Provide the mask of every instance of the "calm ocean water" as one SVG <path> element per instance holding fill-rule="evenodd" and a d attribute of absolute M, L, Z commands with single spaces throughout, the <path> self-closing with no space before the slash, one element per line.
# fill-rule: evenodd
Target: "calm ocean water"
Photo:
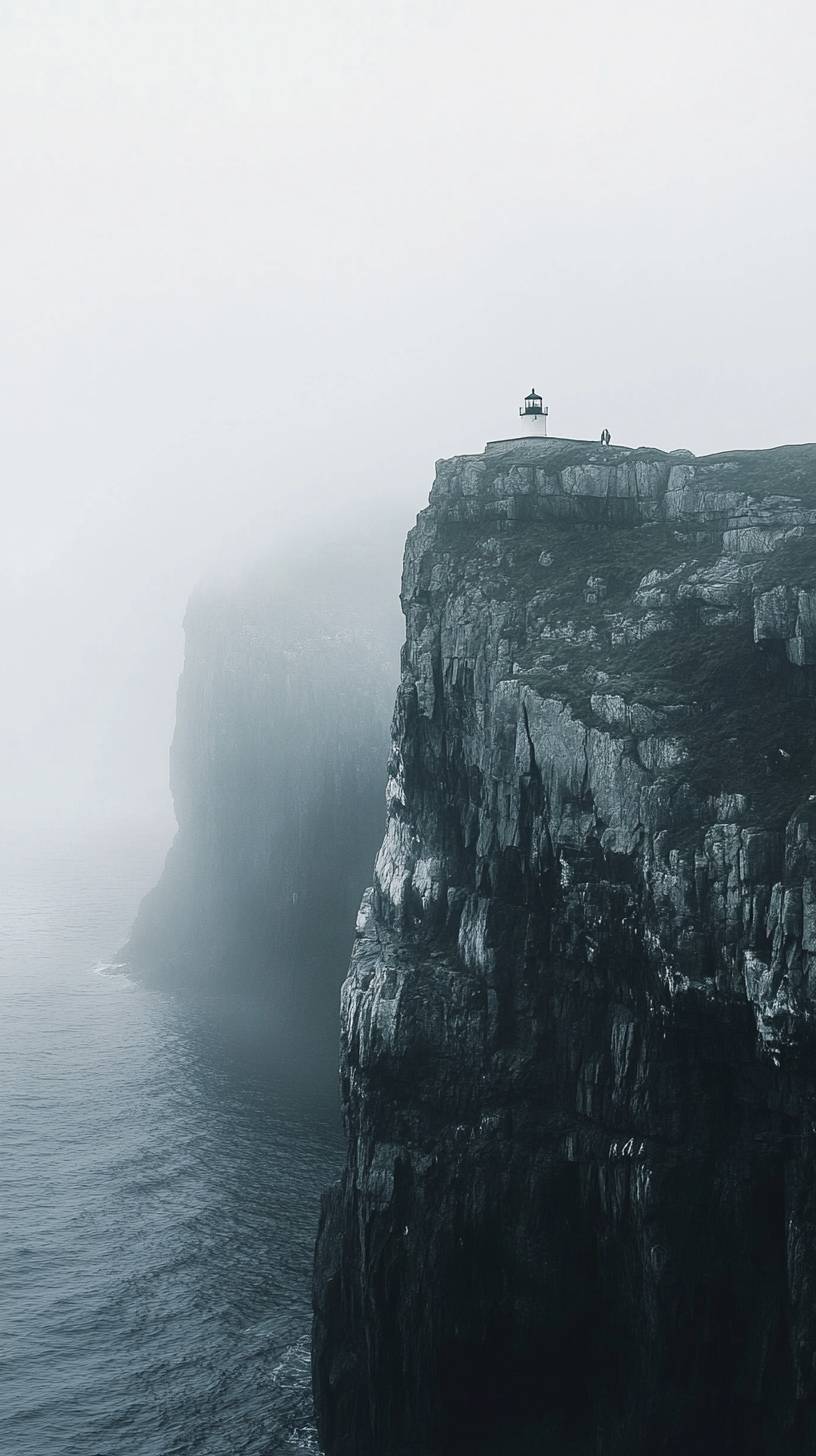
<path fill-rule="evenodd" d="M 157 845 L 147 837 L 109 837 L 87 848 L 7 850 L 0 862 L 0 1451 L 6 1456 L 256 1456 L 318 1450 L 312 1426 L 308 1358 L 310 1265 L 320 1191 L 340 1167 L 341 1147 L 332 1070 L 323 1058 L 317 1071 L 276 1041 L 273 1018 L 228 999 L 195 1007 L 136 984 L 110 966 L 139 900 L 158 868 Z"/>

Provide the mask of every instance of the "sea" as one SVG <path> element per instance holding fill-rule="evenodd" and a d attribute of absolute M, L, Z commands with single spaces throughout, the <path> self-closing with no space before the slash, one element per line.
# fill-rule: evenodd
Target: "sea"
<path fill-rule="evenodd" d="M 235 997 L 183 998 L 134 980 L 118 955 L 142 894 L 156 877 L 162 858 L 156 835 L 142 827 L 115 827 L 50 843 L 16 840 L 0 852 L 0 1451 L 3 1456 L 274 1456 L 319 1450 L 312 1418 L 309 1364 L 311 1262 L 321 1191 L 340 1172 L 341 1142 L 333 1053 L 292 1042 L 270 1009 Z"/>

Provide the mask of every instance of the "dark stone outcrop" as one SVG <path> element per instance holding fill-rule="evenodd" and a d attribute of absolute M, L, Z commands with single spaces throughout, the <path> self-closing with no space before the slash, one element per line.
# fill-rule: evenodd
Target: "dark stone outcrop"
<path fill-rule="evenodd" d="M 446 1456 L 452 1452 L 796 1454 L 816 1451 L 816 737 L 816 446 L 706 458 L 551 441 L 496 442 L 482 456 L 440 461 L 430 502 L 407 541 L 402 589 L 407 628 L 390 763 L 387 826 L 342 995 L 342 1088 L 348 1140 L 344 1179 L 325 1196 L 316 1254 L 313 1371 L 320 1436 L 328 1456 Z"/>
<path fill-rule="evenodd" d="M 334 992 L 344 973 L 356 909 L 382 829 L 384 775 L 396 668 L 398 613 L 390 607 L 381 568 L 364 545 L 344 541 L 331 551 L 294 552 L 291 563 L 265 562 L 228 584 L 206 586 L 193 599 L 187 612 L 185 663 L 179 686 L 175 735 L 171 751 L 171 781 L 179 829 L 160 882 L 142 904 L 125 954 L 133 966 L 166 982 L 198 987 L 265 989 L 288 1011 L 329 1018 L 337 1012 Z"/>

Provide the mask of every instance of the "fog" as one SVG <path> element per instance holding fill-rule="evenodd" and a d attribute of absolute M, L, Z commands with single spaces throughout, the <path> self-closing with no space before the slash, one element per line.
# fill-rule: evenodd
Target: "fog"
<path fill-rule="evenodd" d="M 549 403 L 552 433 L 587 438 L 608 424 L 615 442 L 709 451 L 813 439 L 816 197 L 813 186 L 815 9 L 807 2 L 660 5 L 651 0 L 500 5 L 494 0 L 345 0 L 6 0 L 0 11 L 0 162 L 3 203 L 2 435 L 3 439 L 1 809 L 8 825 L 138 818 L 172 830 L 166 771 L 186 598 L 202 574 L 271 550 L 287 557 L 314 531 L 341 539 L 393 521 L 395 595 L 400 538 L 426 500 L 435 459 L 512 433 L 521 396 L 534 385 Z"/>

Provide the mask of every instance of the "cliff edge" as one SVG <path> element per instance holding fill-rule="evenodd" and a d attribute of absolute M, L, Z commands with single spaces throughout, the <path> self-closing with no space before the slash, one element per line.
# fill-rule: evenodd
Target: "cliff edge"
<path fill-rule="evenodd" d="M 631 1453 L 803 1453 L 816 1450 L 816 1063 L 816 445 L 706 457 L 551 440 L 496 442 L 482 454 L 439 462 L 430 502 L 407 539 L 402 586 L 406 635 L 389 770 L 387 824 L 342 995 L 342 1087 L 347 1133 L 345 1176 L 324 1198 L 315 1265 L 314 1384 L 320 1436 L 328 1456 L 439 1456 L 456 1451 Z"/>

